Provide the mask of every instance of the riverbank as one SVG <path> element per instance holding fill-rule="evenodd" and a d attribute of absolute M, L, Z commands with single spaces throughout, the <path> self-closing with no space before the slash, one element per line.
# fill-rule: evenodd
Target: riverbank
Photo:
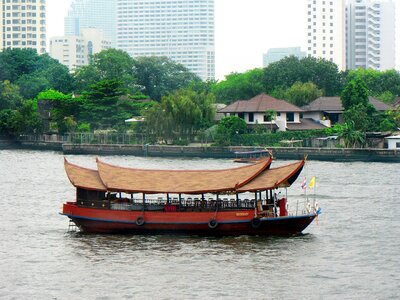
<path fill-rule="evenodd" d="M 116 144 L 77 144 L 58 142 L 21 142 L 18 144 L 13 144 L 12 148 L 60 151 L 67 155 L 72 154 L 116 155 L 154 156 L 165 157 L 191 157 L 214 158 L 234 158 L 237 151 L 247 151 L 265 149 L 261 147 L 233 146 L 228 147 L 202 146 L 181 146 L 159 145 L 138 145 Z M 333 148 L 290 147 L 268 147 L 272 152 L 274 157 L 278 159 L 300 159 L 307 155 L 309 160 L 330 161 L 354 161 L 377 162 L 400 162 L 400 151 L 389 149 L 367 149 Z"/>

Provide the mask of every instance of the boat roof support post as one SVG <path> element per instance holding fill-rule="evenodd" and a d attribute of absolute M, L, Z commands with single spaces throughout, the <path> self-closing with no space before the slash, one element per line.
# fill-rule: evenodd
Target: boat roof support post
<path fill-rule="evenodd" d="M 169 199 L 170 201 L 169 197 L 169 193 L 167 193 L 167 205 L 169 205 Z"/>
<path fill-rule="evenodd" d="M 183 195 L 179 194 L 179 208 L 183 207 L 182 206 L 182 196 Z"/>
<path fill-rule="evenodd" d="M 145 193 L 142 194 L 143 198 L 143 208 L 142 209 L 144 213 L 145 207 Z"/>
<path fill-rule="evenodd" d="M 239 206 L 239 195 L 236 191 L 236 202 L 238 208 Z"/>

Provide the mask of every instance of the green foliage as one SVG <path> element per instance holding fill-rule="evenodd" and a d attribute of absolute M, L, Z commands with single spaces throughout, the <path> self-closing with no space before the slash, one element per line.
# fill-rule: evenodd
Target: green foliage
<path fill-rule="evenodd" d="M 219 123 L 217 127 L 217 132 L 215 138 L 215 142 L 219 145 L 231 145 L 236 136 L 242 135 L 247 132 L 247 124 L 243 119 L 236 116 L 230 116 L 222 119 Z"/>
<path fill-rule="evenodd" d="M 28 74 L 32 73 L 37 70 L 38 66 L 37 65 L 38 56 L 37 52 L 33 49 L 15 49 L 7 48 L 0 52 L 0 81 L 8 80 L 13 83 L 24 74 Z"/>
<path fill-rule="evenodd" d="M 10 82 L 19 86 L 21 95 L 25 98 L 34 98 L 40 92 L 47 89 L 52 88 L 65 92 L 71 92 L 73 88 L 73 79 L 69 73 L 68 68 L 46 54 L 42 55 L 38 55 L 35 50 L 29 49 L 11 49 L 7 48 L 0 52 L 0 81 L 9 80 Z"/>
<path fill-rule="evenodd" d="M 0 83 L 0 110 L 3 109 L 15 109 L 21 105 L 23 99 L 20 93 L 20 90 L 18 86 L 14 84 L 10 83 L 10 81 L 6 80 L 2 83 Z"/>
<path fill-rule="evenodd" d="M 395 127 L 393 130 L 397 129 L 395 128 L 400 128 L 400 107 L 396 107 L 398 108 L 387 112 L 386 111 L 386 116 L 388 120 L 392 123 L 394 123 Z"/>
<path fill-rule="evenodd" d="M 91 127 L 89 123 L 80 123 L 77 128 L 77 131 L 80 132 L 84 133 L 85 132 L 91 132 Z"/>
<path fill-rule="evenodd" d="M 284 99 L 290 102 L 291 103 L 301 107 L 313 101 L 319 97 L 321 97 L 323 94 L 322 90 L 318 89 L 316 85 L 314 83 L 310 82 L 303 83 L 299 82 L 295 82 L 290 88 L 286 90 Z"/>
<path fill-rule="evenodd" d="M 264 89 L 268 94 L 280 87 L 284 89 L 287 89 L 297 82 L 305 83 L 310 82 L 314 83 L 319 89 L 323 90 L 324 95 L 329 96 L 335 96 L 341 91 L 342 85 L 342 79 L 340 74 L 339 74 L 337 65 L 327 60 L 310 57 L 299 59 L 293 56 L 290 56 L 271 64 L 264 69 Z"/>
<path fill-rule="evenodd" d="M 263 92 L 263 73 L 264 73 L 263 69 L 254 69 L 243 73 L 233 73 L 226 76 L 225 80 L 218 83 L 214 84 L 212 91 L 216 96 L 218 103 L 230 103 L 240 99 L 244 100 L 249 99 Z"/>
<path fill-rule="evenodd" d="M 160 101 L 162 97 L 174 92 L 180 89 L 188 87 L 194 82 L 200 81 L 200 78 L 182 65 L 173 61 L 166 57 L 159 57 L 153 56 L 151 57 L 138 57 L 135 62 L 135 64 L 137 75 L 137 83 L 143 87 L 144 87 L 143 93 L 147 95 L 153 100 Z"/>
<path fill-rule="evenodd" d="M 364 103 L 359 103 L 352 106 L 347 110 L 343 112 L 343 117 L 346 123 L 351 123 L 355 130 L 359 130 L 364 132 L 368 131 L 371 126 L 375 121 L 376 111 L 374 107 L 370 104 L 365 105 Z"/>
<path fill-rule="evenodd" d="M 134 94 L 140 90 L 136 83 L 137 82 L 136 77 L 135 62 L 133 58 L 125 51 L 113 49 L 107 49 L 109 50 L 104 50 L 94 55 L 91 60 L 89 65 L 79 68 L 75 73 L 75 78 L 78 92 L 82 92 L 90 90 L 91 86 L 101 81 L 120 81 L 121 84 L 120 89 L 125 92 L 123 93 Z"/>
<path fill-rule="evenodd" d="M 37 95 L 37 99 L 40 100 L 63 100 L 71 98 L 71 96 L 70 95 L 66 95 L 63 93 L 53 89 L 48 89 L 48 90 L 41 92 Z"/>
<path fill-rule="evenodd" d="M 19 108 L 14 116 L 14 119 L 12 120 L 14 132 L 14 134 L 33 134 L 40 133 L 42 129 L 42 120 L 38 112 L 37 102 L 34 100 L 27 100 L 23 102 L 22 107 Z"/>
<path fill-rule="evenodd" d="M 389 92 L 394 95 L 400 95 L 400 73 L 394 70 L 381 71 L 370 69 L 361 69 L 353 70 L 349 71 L 347 78 L 347 82 L 349 82 L 357 78 L 358 78 L 365 82 L 369 95 L 374 96 L 378 96 L 384 94 L 385 92 Z"/>
<path fill-rule="evenodd" d="M 0 133 L 10 135 L 14 134 L 16 132 L 15 123 L 17 111 L 10 109 L 2 109 L 4 110 L 0 110 Z"/>
<path fill-rule="evenodd" d="M 180 141 L 190 141 L 198 131 L 209 127 L 213 121 L 215 113 L 213 106 L 215 99 L 213 94 L 204 92 L 198 93 L 190 89 L 181 89 L 170 95 L 163 97 L 161 103 L 155 105 L 148 109 L 145 115 L 146 119 L 146 125 L 148 133 L 156 135 L 158 139 L 165 141 L 171 140 L 175 142 Z"/>
<path fill-rule="evenodd" d="M 377 96 L 377 99 L 381 101 L 390 105 L 391 104 L 393 104 L 396 98 L 396 97 L 393 93 L 389 91 L 386 91 Z"/>
<path fill-rule="evenodd" d="M 122 123 L 123 124 L 124 120 L 119 114 L 117 102 L 118 103 L 119 98 L 122 94 L 122 82 L 117 80 L 102 80 L 95 84 L 91 85 L 89 90 L 82 95 L 82 102 L 79 115 L 79 122 L 91 123 L 93 129 L 110 128 Z"/>
<path fill-rule="evenodd" d="M 368 91 L 366 87 L 365 83 L 361 78 L 357 77 L 356 78 L 347 83 L 341 95 L 341 98 L 342 104 L 345 110 L 347 110 L 356 105 L 361 104 L 365 106 L 369 103 L 368 95 Z"/>
<path fill-rule="evenodd" d="M 355 148 L 357 146 L 361 147 L 365 145 L 366 141 L 366 136 L 365 132 L 358 130 L 356 130 L 354 122 L 351 120 L 343 124 L 337 124 L 335 125 L 335 129 L 339 138 L 343 139 L 346 148 L 350 148 L 351 147 Z"/>

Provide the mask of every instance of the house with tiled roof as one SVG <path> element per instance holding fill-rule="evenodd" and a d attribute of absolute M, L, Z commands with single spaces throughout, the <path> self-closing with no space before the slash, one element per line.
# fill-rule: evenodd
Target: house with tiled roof
<path fill-rule="evenodd" d="M 226 116 L 237 116 L 243 119 L 251 127 L 257 125 L 264 125 L 269 128 L 272 128 L 279 131 L 296 130 L 321 129 L 326 127 L 310 119 L 309 120 L 301 119 L 301 115 L 304 111 L 300 108 L 284 100 L 280 100 L 263 93 L 248 100 L 239 100 L 219 110 L 218 113 L 222 113 Z M 277 114 L 272 118 L 268 111 L 272 111 Z"/>
<path fill-rule="evenodd" d="M 305 118 L 312 119 L 319 122 L 324 124 L 329 127 L 334 124 L 343 122 L 343 115 L 344 109 L 340 97 L 320 97 L 315 100 L 309 104 L 302 107 L 304 111 L 303 116 Z M 377 111 L 382 111 L 382 112 L 393 109 L 392 107 L 384 103 L 373 97 L 369 97 L 369 102 L 374 106 Z"/>

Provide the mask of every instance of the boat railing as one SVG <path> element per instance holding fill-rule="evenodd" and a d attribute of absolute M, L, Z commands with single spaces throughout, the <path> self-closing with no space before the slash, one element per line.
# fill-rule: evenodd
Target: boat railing
<path fill-rule="evenodd" d="M 247 198 L 243 199 L 230 198 L 226 197 L 220 199 L 212 198 L 207 198 L 190 197 L 182 198 L 172 197 L 168 199 L 160 197 L 153 198 L 145 198 L 145 210 L 162 210 L 166 207 L 174 206 L 178 209 L 182 210 L 189 209 L 208 209 L 212 210 L 217 209 L 255 209 L 256 200 Z M 143 199 L 141 198 L 132 199 L 124 198 L 119 198 L 111 200 L 110 208 L 114 210 L 143 210 Z"/>
<path fill-rule="evenodd" d="M 289 216 L 300 216 L 307 215 L 318 212 L 319 206 L 318 208 L 318 203 L 315 199 L 311 200 L 307 199 L 306 200 L 302 199 L 304 200 L 289 201 L 287 204 L 286 208 Z"/>

